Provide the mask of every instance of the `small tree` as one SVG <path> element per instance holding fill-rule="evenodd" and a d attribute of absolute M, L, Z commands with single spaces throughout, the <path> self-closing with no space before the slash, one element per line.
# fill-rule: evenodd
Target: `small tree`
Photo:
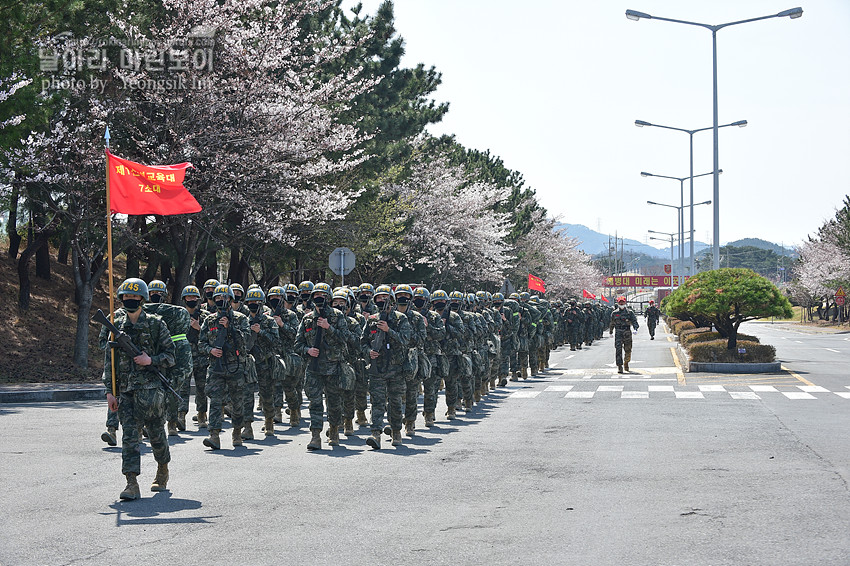
<path fill-rule="evenodd" d="M 737 334 L 740 324 L 746 321 L 774 316 L 788 318 L 792 316 L 791 304 L 785 296 L 773 283 L 749 269 L 735 268 L 724 268 L 700 273 L 691 278 L 665 299 L 662 305 L 666 314 L 679 318 L 701 317 L 710 320 L 720 334 L 727 339 L 727 349 L 737 348 Z"/>

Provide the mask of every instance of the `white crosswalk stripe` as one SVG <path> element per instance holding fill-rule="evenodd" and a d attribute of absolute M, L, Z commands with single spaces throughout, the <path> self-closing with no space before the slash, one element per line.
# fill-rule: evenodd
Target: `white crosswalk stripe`
<path fill-rule="evenodd" d="M 743 389 L 730 389 L 731 386 L 715 385 L 680 386 L 643 384 L 639 382 L 634 382 L 624 385 L 596 385 L 592 388 L 583 387 L 589 383 L 584 381 L 581 385 L 548 385 L 542 390 L 522 389 L 513 392 L 507 397 L 521 399 L 533 399 L 545 393 L 565 393 L 564 399 L 592 399 L 597 397 L 608 399 L 614 398 L 629 399 L 669 398 L 682 399 L 708 399 L 726 395 L 733 400 L 763 400 L 765 394 L 776 394 L 791 400 L 812 400 L 830 398 L 833 394 L 842 398 L 850 400 L 850 391 L 839 391 L 833 392 L 821 386 L 807 385 L 794 386 L 794 390 L 787 388 L 779 389 L 775 386 L 767 385 L 736 386 Z M 815 393 L 827 395 L 816 396 Z"/>

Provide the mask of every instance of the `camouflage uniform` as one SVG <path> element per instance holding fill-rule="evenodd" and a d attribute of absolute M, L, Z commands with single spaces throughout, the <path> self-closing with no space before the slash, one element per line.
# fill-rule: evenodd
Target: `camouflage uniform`
<path fill-rule="evenodd" d="M 275 320 L 267 314 L 259 311 L 255 314 L 250 314 L 249 310 L 248 326 L 250 331 L 254 335 L 254 343 L 249 352 L 253 358 L 257 380 L 260 402 L 265 420 L 274 418 L 274 391 L 275 383 L 274 379 L 277 372 L 276 365 L 280 364 L 276 354 L 279 343 L 278 327 Z M 243 409 L 243 422 L 253 422 L 254 392 L 246 387 Z M 255 323 L 260 325 L 259 333 L 250 329 Z"/>
<path fill-rule="evenodd" d="M 446 336 L 446 329 L 443 318 L 436 311 L 428 310 L 424 314 L 427 319 L 427 338 L 424 344 L 424 354 L 428 359 L 431 371 L 429 375 L 423 376 L 423 412 L 425 416 L 433 419 L 436 409 L 439 385 L 441 379 L 446 379 L 448 364 L 442 349 L 442 343 Z"/>
<path fill-rule="evenodd" d="M 523 378 L 527 378 L 527 372 L 530 344 L 533 328 L 531 325 L 532 318 L 526 305 L 521 302 L 516 302 L 516 308 L 518 309 L 519 321 L 517 332 L 517 347 L 516 362 L 513 364 L 515 369 L 513 379 L 515 381 L 522 375 Z"/>
<path fill-rule="evenodd" d="M 582 309 L 576 304 L 571 304 L 567 308 L 564 316 L 567 336 L 567 340 L 570 344 L 571 351 L 578 349 L 582 349 L 584 321 L 585 317 Z"/>
<path fill-rule="evenodd" d="M 299 317 L 295 310 L 283 307 L 273 313 L 281 319 L 277 324 L 279 341 L 278 350 L 284 362 L 277 367 L 274 405 L 276 412 L 284 406 L 284 400 L 289 410 L 291 419 L 290 425 L 300 420 L 300 411 L 302 398 L 299 387 L 299 383 L 304 373 L 303 360 L 295 349 L 295 342 L 300 322 Z"/>
<path fill-rule="evenodd" d="M 655 305 L 651 305 L 645 310 L 644 316 L 647 321 L 647 325 L 651 339 L 654 339 L 656 327 L 661 314 L 660 310 Z"/>
<path fill-rule="evenodd" d="M 119 395 L 118 413 L 122 428 L 122 473 L 139 474 L 141 461 L 140 434 L 142 426 L 147 429 L 154 457 L 158 464 L 167 464 L 170 460 L 170 452 L 164 428 L 166 396 L 167 392 L 152 369 L 157 368 L 163 373 L 175 363 L 175 348 L 166 324 L 159 316 L 142 311 L 134 325 L 123 309 L 118 309 L 114 316 L 114 324 L 119 330 L 129 335 L 136 346 L 151 357 L 151 366 L 141 366 L 135 363 L 131 357 L 118 347 L 113 351 L 116 364 L 116 383 Z M 105 358 L 103 380 L 107 390 L 111 390 L 111 378 L 112 358 L 107 347 Z"/>
<path fill-rule="evenodd" d="M 247 352 L 253 345 L 254 338 L 248 327 L 248 318 L 240 313 L 229 310 L 224 313 L 210 313 L 204 318 L 199 335 L 199 348 L 210 360 L 207 376 L 207 392 L 210 399 L 209 429 L 218 431 L 222 430 L 223 416 L 223 405 L 227 399 L 231 399 L 231 420 L 235 429 L 241 429 L 244 417 L 243 404 L 238 401 L 244 399 L 244 392 L 246 376 Z M 210 356 L 218 335 L 223 332 L 228 333 L 223 354 L 220 358 Z M 228 318 L 228 327 L 224 328 L 219 322 L 222 315 Z"/>
<path fill-rule="evenodd" d="M 190 346 L 192 358 L 192 374 L 195 384 L 195 403 L 197 412 L 203 414 L 207 413 L 208 405 L 208 401 L 206 393 L 206 377 L 209 364 L 209 357 L 198 348 L 199 340 L 200 330 L 191 327 L 191 324 L 187 329 L 186 335 Z M 191 389 L 191 380 L 186 380 L 182 390 L 180 390 L 181 395 L 187 402 L 187 408 Z M 200 317 L 206 314 L 198 307 L 195 312 L 200 323 Z"/>
<path fill-rule="evenodd" d="M 418 414 L 418 400 L 420 385 L 424 380 L 424 372 L 430 376 L 431 371 L 430 362 L 424 355 L 424 345 L 428 337 L 428 333 L 424 315 L 416 310 L 411 302 L 404 312 L 411 326 L 411 334 L 409 342 L 409 349 L 407 362 L 402 366 L 402 373 L 404 378 L 405 390 L 404 423 L 414 423 Z"/>
<path fill-rule="evenodd" d="M 360 341 L 367 319 L 352 306 L 347 315 L 349 331 L 349 338 L 347 360 L 355 372 L 355 388 L 342 391 L 343 413 L 343 421 L 354 420 L 355 410 L 366 411 L 366 392 L 365 367 L 360 346 Z M 360 402 L 358 393 L 362 393 L 362 406 Z"/>
<path fill-rule="evenodd" d="M 615 332 L 615 358 L 618 369 L 622 370 L 623 366 L 628 372 L 628 364 L 631 358 L 632 344 L 631 326 L 637 331 L 639 327 L 635 313 L 630 308 L 618 309 L 612 314 L 608 332 Z"/>
<path fill-rule="evenodd" d="M 527 362 L 525 365 L 531 369 L 530 373 L 533 376 L 537 374 L 539 369 L 538 352 L 542 338 L 543 328 L 541 320 L 541 311 L 532 304 L 528 303 L 525 305 L 529 318 Z M 524 367 L 522 363 L 520 367 Z"/>
<path fill-rule="evenodd" d="M 474 375 L 473 356 L 473 350 L 475 349 L 478 332 L 477 324 L 473 316 L 469 311 L 461 309 L 458 312 L 464 324 L 466 331 L 465 339 L 459 344 L 463 354 L 457 360 L 459 364 L 458 370 L 459 397 L 462 399 L 465 409 L 470 409 L 474 403 L 473 392 Z"/>
<path fill-rule="evenodd" d="M 506 299 L 501 308 L 497 311 L 501 317 L 503 317 L 500 336 L 501 346 L 501 358 L 499 370 L 500 385 L 505 385 L 508 377 L 512 372 L 517 371 L 515 360 L 517 353 L 518 342 L 517 335 L 520 323 L 520 317 L 517 303 L 511 299 Z"/>
<path fill-rule="evenodd" d="M 191 380 L 193 369 L 192 348 L 187 338 L 187 334 L 189 327 L 190 315 L 183 307 L 162 303 L 146 303 L 142 307 L 146 313 L 160 316 L 168 328 L 175 346 L 175 363 L 167 372 L 163 372 L 170 380 L 173 388 L 179 392 L 185 391 L 187 382 Z M 167 422 L 176 423 L 178 419 L 178 413 L 186 414 L 188 411 L 189 395 L 181 394 L 182 403 L 173 395 L 166 395 L 166 410 Z"/>
<path fill-rule="evenodd" d="M 369 391 L 371 402 L 371 432 L 379 435 L 383 430 L 384 413 L 388 413 L 388 419 L 393 432 L 401 431 L 403 418 L 402 413 L 404 400 L 405 384 L 402 367 L 407 360 L 412 330 L 409 320 L 403 313 L 390 309 L 386 314 L 386 321 L 389 327 L 379 357 L 373 360 L 370 356 L 373 340 L 378 332 L 377 323 L 380 319 L 378 314 L 367 316 L 367 325 L 361 337 L 361 348 L 365 359 L 371 360 L 367 371 L 369 378 Z"/>

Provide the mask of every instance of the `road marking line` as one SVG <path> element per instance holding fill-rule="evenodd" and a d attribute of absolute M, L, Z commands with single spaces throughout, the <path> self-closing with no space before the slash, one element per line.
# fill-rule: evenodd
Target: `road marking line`
<path fill-rule="evenodd" d="M 698 387 L 700 391 L 705 392 L 726 392 L 725 386 L 721 385 L 700 385 Z"/>
<path fill-rule="evenodd" d="M 586 398 L 588 399 L 593 397 L 596 391 L 569 391 L 565 396 L 565 398 Z"/>
<path fill-rule="evenodd" d="M 850 399 L 850 392 L 836 392 L 836 396 L 837 395 L 845 399 Z"/>
<path fill-rule="evenodd" d="M 674 363 L 677 369 L 676 371 L 678 380 L 680 384 L 685 384 L 685 380 L 681 364 L 675 349 L 671 347 L 670 350 Z"/>
<path fill-rule="evenodd" d="M 774 386 L 766 385 L 751 385 L 750 388 L 753 392 L 779 392 Z"/>
<path fill-rule="evenodd" d="M 657 386 L 651 385 L 648 388 L 649 392 L 674 392 L 674 387 L 672 386 L 661 385 Z"/>
<path fill-rule="evenodd" d="M 829 393 L 830 391 L 820 386 L 797 386 L 800 390 L 809 393 Z"/>
<path fill-rule="evenodd" d="M 798 340 L 795 340 L 793 341 L 799 344 L 803 344 L 803 342 Z"/>
<path fill-rule="evenodd" d="M 508 397 L 515 398 L 535 398 L 542 392 L 538 391 L 517 391 L 513 393 Z"/>
<path fill-rule="evenodd" d="M 840 351 L 835 349 L 829 348 L 823 348 L 823 349 L 836 353 L 841 353 Z"/>
<path fill-rule="evenodd" d="M 702 392 L 696 391 L 676 391 L 675 394 L 677 399 L 703 399 L 705 398 Z"/>
<path fill-rule="evenodd" d="M 574 355 L 576 354 L 572 354 L 568 356 L 564 359 L 567 360 L 568 360 L 576 356 Z"/>
<path fill-rule="evenodd" d="M 600 377 L 596 378 L 591 378 L 589 375 L 581 379 L 560 379 L 561 382 L 586 382 L 590 381 L 597 382 L 601 382 L 612 381 L 617 382 L 621 381 L 619 377 L 609 378 L 604 378 Z M 637 383 L 658 382 L 671 382 L 677 381 L 676 378 L 643 378 Z"/>
<path fill-rule="evenodd" d="M 602 385 L 597 387 L 597 392 L 622 392 L 624 387 L 625 386 L 619 385 Z"/>
<path fill-rule="evenodd" d="M 622 399 L 649 399 L 649 391 L 624 391 L 620 394 Z M 847 394 L 850 396 L 850 393 Z"/>
<path fill-rule="evenodd" d="M 543 391 L 550 392 L 566 392 L 572 390 L 574 386 L 572 385 L 553 385 L 548 387 Z"/>
<path fill-rule="evenodd" d="M 781 366 L 781 369 L 789 374 L 806 385 L 809 386 L 813 386 L 815 385 L 811 382 L 805 379 L 785 366 Z"/>
<path fill-rule="evenodd" d="M 796 400 L 801 399 L 817 399 L 816 397 L 808 393 L 802 392 L 782 392 L 787 398 Z"/>
<path fill-rule="evenodd" d="M 739 400 L 756 400 L 760 399 L 760 396 L 753 392 L 729 392 L 730 396 L 734 399 Z"/>

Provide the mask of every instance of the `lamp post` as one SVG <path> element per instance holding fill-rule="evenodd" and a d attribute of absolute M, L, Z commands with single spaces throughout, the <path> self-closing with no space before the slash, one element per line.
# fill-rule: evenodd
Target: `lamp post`
<path fill-rule="evenodd" d="M 678 213 L 678 216 L 680 227 L 682 223 L 684 205 L 678 206 L 650 201 L 648 199 L 647 204 L 677 209 Z M 681 278 L 680 281 L 684 281 L 684 274 L 683 257 L 681 253 L 681 244 L 680 245 L 680 256 L 681 260 L 679 263 L 679 274 Z M 707 205 L 712 203 L 710 200 L 688 205 L 691 206 Z M 671 263 L 673 261 L 672 247 L 671 249 Z M 678 233 L 681 235 L 681 231 Z M 681 242 L 681 236 L 679 241 Z"/>
<path fill-rule="evenodd" d="M 667 235 L 669 238 L 671 254 L 671 268 L 670 289 L 672 293 L 674 287 L 673 284 L 674 279 L 672 271 L 673 259 L 674 256 L 673 249 L 674 234 L 672 233 L 660 232 L 652 230 L 647 231 L 654 234 L 660 234 Z M 650 236 L 650 239 L 664 241 L 666 241 L 666 239 Z M 682 283 L 680 280 L 680 284 Z"/>
<path fill-rule="evenodd" d="M 711 127 L 690 130 L 679 128 L 655 124 L 640 120 L 635 120 L 636 127 L 655 127 L 684 132 L 689 134 L 690 142 L 690 202 L 693 203 L 693 182 L 694 174 L 693 167 L 694 163 L 693 146 L 693 135 L 698 132 L 705 131 L 712 129 Z M 693 209 L 691 206 L 690 213 L 690 275 L 695 274 L 694 228 L 694 222 Z M 742 120 L 718 126 L 720 128 L 733 126 L 746 127 L 748 124 L 747 120 Z"/>
<path fill-rule="evenodd" d="M 714 25 L 660 17 L 651 15 L 633 10 L 625 10 L 627 19 L 637 21 L 643 18 L 702 27 L 712 32 L 713 80 L 713 159 L 714 182 L 713 199 L 714 203 L 713 226 L 714 231 L 713 242 L 713 269 L 719 269 L 719 148 L 719 134 L 717 72 L 717 46 L 716 33 L 721 29 L 735 25 L 779 17 L 787 17 L 794 19 L 801 17 L 803 13 L 802 8 L 798 7 L 771 15 Z"/>
<path fill-rule="evenodd" d="M 711 172 L 688 177 L 682 177 L 682 178 L 670 176 L 658 175 L 645 172 L 641 172 L 641 176 L 646 177 L 655 177 L 676 180 L 680 182 L 680 204 L 682 208 L 682 214 L 679 220 L 679 231 L 680 235 L 679 242 L 679 246 L 680 268 L 683 275 L 685 270 L 684 265 L 684 217 L 683 210 L 685 205 L 683 198 L 684 191 L 683 187 L 684 181 L 690 179 L 691 183 L 690 202 L 690 244 L 691 262 L 690 274 L 694 275 L 693 260 L 693 255 L 694 251 L 693 244 L 693 178 L 711 175 Z M 723 174 L 721 169 L 719 173 Z"/>

